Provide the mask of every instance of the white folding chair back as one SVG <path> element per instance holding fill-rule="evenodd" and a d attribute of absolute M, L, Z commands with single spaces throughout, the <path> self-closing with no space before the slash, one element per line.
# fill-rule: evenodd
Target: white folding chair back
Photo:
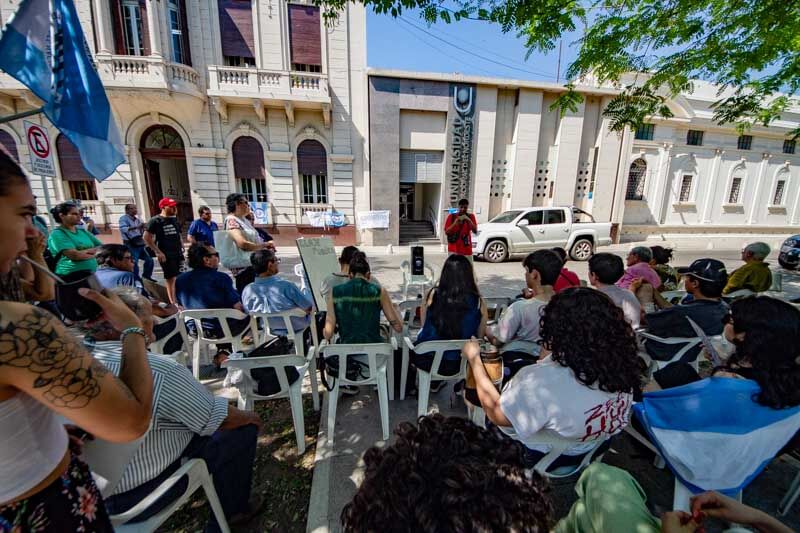
<path fill-rule="evenodd" d="M 403 300 L 408 300 L 408 292 L 411 287 L 416 286 L 421 287 L 421 292 L 424 296 L 429 288 L 434 287 L 436 280 L 436 275 L 434 269 L 426 262 L 424 266 L 425 275 L 412 275 L 411 266 L 409 260 L 404 260 L 400 266 L 403 277 Z"/>
<path fill-rule="evenodd" d="M 458 381 L 466 378 L 466 360 L 461 357 L 459 371 L 454 375 L 443 375 L 439 373 L 444 353 L 453 350 L 461 352 L 464 345 L 468 340 L 444 340 L 423 342 L 415 346 L 407 336 L 404 341 L 408 350 L 412 350 L 419 354 L 432 354 L 432 362 L 431 369 L 427 372 L 418 368 L 417 372 L 418 382 L 418 416 L 426 416 L 428 409 L 431 381 L 435 380 L 448 381 Z"/>
<path fill-rule="evenodd" d="M 592 450 L 584 455 L 581 461 L 578 465 L 566 466 L 558 467 L 548 472 L 549 467 L 567 450 L 580 442 L 562 438 L 548 431 L 541 431 L 536 436 L 537 444 L 550 445 L 550 451 L 535 464 L 533 469 L 542 476 L 554 479 L 569 477 L 581 471 L 585 468 L 593 461 L 597 459 L 601 459 L 603 454 L 599 452 L 600 448 L 611 436 L 596 440 L 596 445 Z"/>
<path fill-rule="evenodd" d="M 412 330 L 415 332 L 413 336 L 416 337 L 416 332 L 424 325 L 417 322 L 417 310 L 421 310 L 424 305 L 424 299 L 416 298 L 418 299 L 407 300 L 398 304 L 398 310 L 403 321 L 403 328 L 401 333 L 396 333 L 395 337 L 402 347 L 402 360 L 401 365 L 400 388 L 399 396 L 401 400 L 405 399 L 405 393 L 406 389 L 410 356 L 408 347 L 402 339 L 408 337 L 412 336 Z M 392 391 L 390 387 L 390 397 Z"/>
<path fill-rule="evenodd" d="M 188 500 L 197 489 L 202 487 L 210 504 L 222 531 L 230 532 L 211 478 L 204 461 L 200 459 L 193 459 L 188 461 L 145 498 L 126 512 L 116 515 L 111 515 L 110 519 L 116 532 L 134 532 L 138 533 L 154 531 Z M 125 469 L 138 449 L 144 436 L 135 441 L 121 444 L 113 443 L 97 438 L 84 444 L 83 452 L 81 458 L 87 463 L 104 498 L 112 494 L 121 479 Z M 126 523 L 137 517 L 181 479 L 184 475 L 188 476 L 188 486 L 183 494 L 159 512 L 145 521 L 130 524 Z"/>
<path fill-rule="evenodd" d="M 151 343 L 148 347 L 148 351 L 155 354 L 164 355 L 176 360 L 182 364 L 185 364 L 185 360 L 187 356 L 188 349 L 188 345 L 182 331 L 180 325 L 182 321 L 178 313 L 168 317 L 153 317 L 153 322 L 155 326 L 167 323 L 171 321 L 175 321 L 175 328 L 163 337 Z M 165 351 L 167 345 L 174 337 L 181 337 L 181 345 L 179 349 L 167 354 Z"/>
<path fill-rule="evenodd" d="M 393 359 L 393 346 L 389 343 L 343 344 L 328 344 L 324 340 L 320 348 L 323 357 L 328 360 L 333 356 L 338 356 L 338 378 L 331 377 L 333 382 L 328 401 L 328 439 L 332 445 L 334 436 L 335 421 L 340 385 L 352 385 L 356 386 L 371 385 L 377 386 L 381 416 L 382 431 L 384 440 L 389 439 L 389 424 L 387 366 Z M 348 361 L 352 358 L 367 366 L 367 376 L 352 380 L 347 378 Z"/>
<path fill-rule="evenodd" d="M 197 338 L 191 339 L 186 332 L 186 337 L 192 347 L 192 359 L 193 373 L 196 379 L 199 379 L 199 372 L 201 352 L 207 357 L 208 346 L 212 344 L 216 345 L 228 343 L 232 344 L 232 351 L 242 351 L 244 347 L 243 338 L 252 331 L 254 336 L 256 330 L 254 326 L 252 317 L 235 309 L 207 309 L 203 310 L 187 310 L 181 311 L 180 316 L 185 331 L 186 323 L 194 320 Z M 201 319 L 217 319 L 223 333 L 221 338 L 213 338 L 206 337 L 200 324 Z M 238 320 L 249 319 L 251 323 L 237 335 L 233 335 L 227 320 L 228 318 Z"/>

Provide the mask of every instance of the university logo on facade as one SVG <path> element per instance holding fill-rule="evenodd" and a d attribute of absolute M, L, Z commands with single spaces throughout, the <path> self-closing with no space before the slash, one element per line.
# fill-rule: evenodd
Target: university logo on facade
<path fill-rule="evenodd" d="M 471 170 L 473 150 L 475 95 L 475 87 L 470 85 L 451 84 L 452 92 L 452 103 L 454 111 L 454 117 L 450 130 L 450 156 L 449 197 L 450 203 L 454 207 L 461 198 L 470 198 L 471 186 Z"/>

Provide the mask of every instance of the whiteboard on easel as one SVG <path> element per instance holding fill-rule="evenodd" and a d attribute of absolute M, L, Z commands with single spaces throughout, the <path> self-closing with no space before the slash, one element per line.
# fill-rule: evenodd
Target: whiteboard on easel
<path fill-rule="evenodd" d="M 327 237 L 319 238 L 301 238 L 296 241 L 302 264 L 314 299 L 317 310 L 322 311 L 326 310 L 326 302 L 321 291 L 323 281 L 332 274 L 340 271 L 338 260 L 332 239 Z"/>

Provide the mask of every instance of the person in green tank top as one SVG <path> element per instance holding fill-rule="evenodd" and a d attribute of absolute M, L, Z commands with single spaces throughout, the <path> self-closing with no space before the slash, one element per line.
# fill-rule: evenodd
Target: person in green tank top
<path fill-rule="evenodd" d="M 334 287 L 327 301 L 327 315 L 323 335 L 330 342 L 338 324 L 339 344 L 356 344 L 385 342 L 380 333 L 380 315 L 382 310 L 395 332 L 402 332 L 402 322 L 386 290 L 370 281 L 370 267 L 363 252 L 357 252 L 350 261 L 349 268 L 350 280 L 344 284 Z"/>

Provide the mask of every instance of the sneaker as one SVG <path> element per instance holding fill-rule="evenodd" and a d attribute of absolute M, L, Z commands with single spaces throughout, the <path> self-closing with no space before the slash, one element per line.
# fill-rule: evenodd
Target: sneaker
<path fill-rule="evenodd" d="M 352 396 L 358 394 L 359 389 L 357 386 L 349 385 L 344 385 L 339 387 L 339 391 L 341 395 Z"/>

